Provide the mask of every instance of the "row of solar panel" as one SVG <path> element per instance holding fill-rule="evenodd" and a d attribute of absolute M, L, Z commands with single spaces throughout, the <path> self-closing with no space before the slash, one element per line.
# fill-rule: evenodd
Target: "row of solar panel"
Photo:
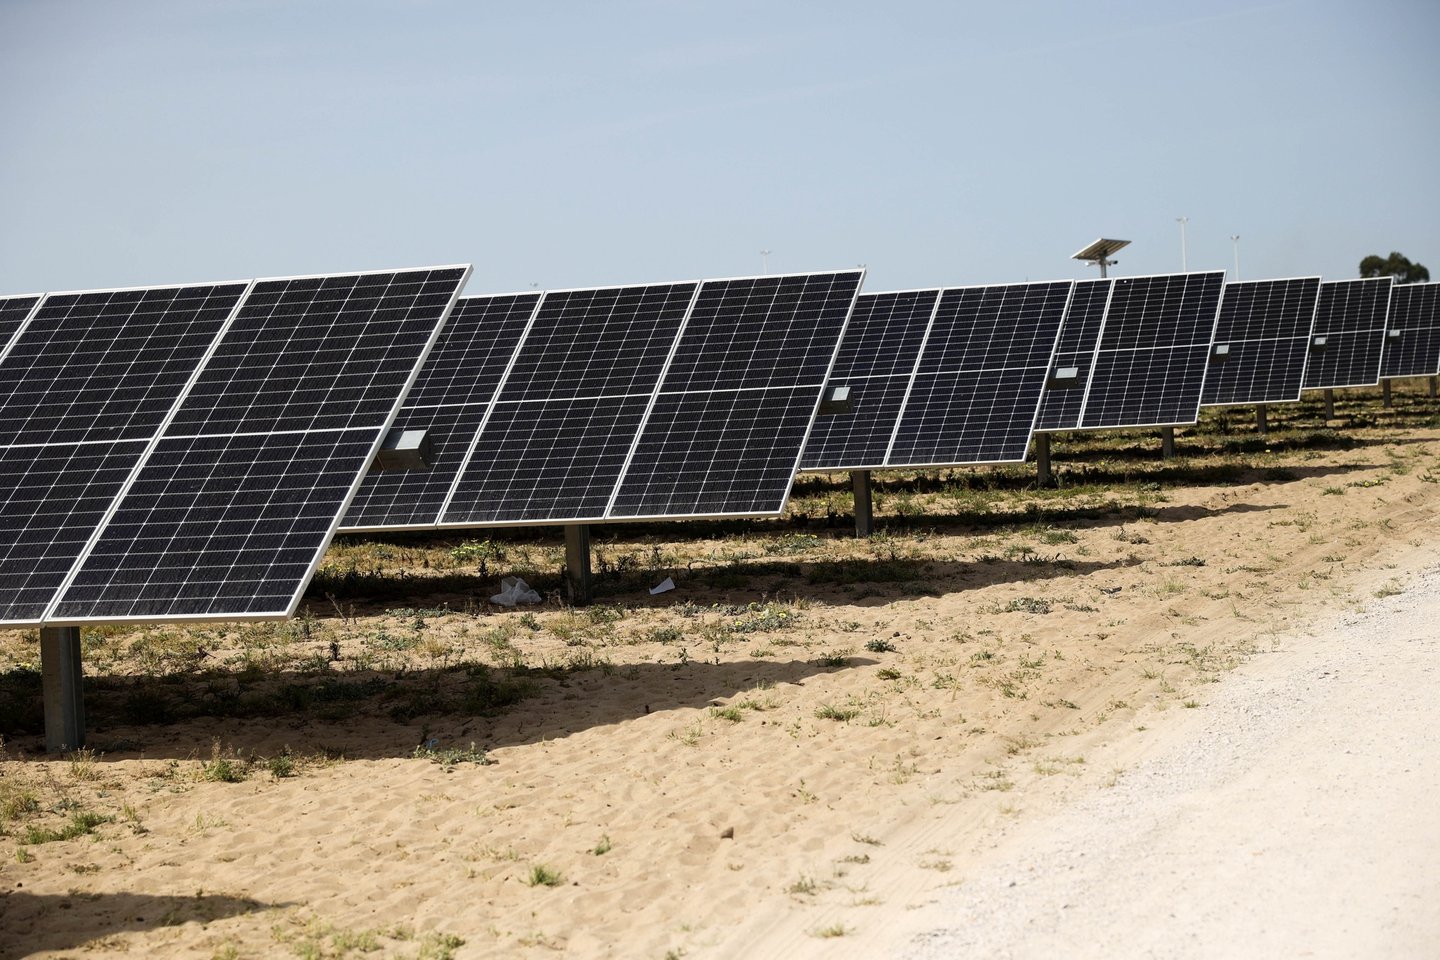
<path fill-rule="evenodd" d="M 656 344 L 655 326 L 666 305 L 691 295 L 670 285 L 465 298 L 399 418 L 407 428 L 427 431 L 436 445 L 432 468 L 424 472 L 378 474 L 369 477 L 343 523 L 352 532 L 633 518 L 778 513 L 790 484 L 787 463 L 749 432 L 757 423 L 784 443 L 810 429 L 800 468 L 814 470 L 976 464 L 1023 461 L 1033 432 L 1195 423 L 1200 405 L 1295 402 L 1302 389 L 1378 382 L 1391 280 L 1322 281 L 1318 278 L 1223 284 L 1222 272 L 917 290 L 859 296 L 828 383 L 848 390 L 850 412 L 805 423 L 769 397 L 752 397 L 762 406 L 741 411 L 712 396 L 684 422 L 664 421 L 667 442 L 684 446 L 691 458 L 670 476 L 687 493 L 636 510 L 619 477 L 627 455 L 651 448 L 658 439 L 641 439 L 638 410 L 658 381 L 663 342 Z M 1440 366 L 1440 323 L 1431 286 L 1397 299 L 1397 328 L 1406 332 L 1384 349 L 1387 371 Z M 725 494 L 701 509 L 694 492 L 719 470 Z M 768 343 L 771 352 L 787 350 L 784 339 Z M 767 385 L 785 384 L 772 370 Z"/>
<path fill-rule="evenodd" d="M 0 625 L 289 616 L 408 395 L 422 404 L 454 406 L 452 390 L 480 394 L 503 381 L 506 393 L 476 421 L 474 403 L 459 402 L 455 422 L 474 424 L 469 435 L 450 434 L 484 469 L 465 479 L 478 503 L 531 504 L 539 498 L 603 516 L 742 515 L 781 509 L 862 277 L 861 271 L 526 295 L 503 306 L 524 328 L 464 321 L 449 329 L 467 344 L 461 354 L 443 353 L 411 392 L 470 272 L 468 266 L 192 286 L 81 292 L 0 299 Z M 490 316 L 493 297 L 484 309 L 459 311 L 473 322 Z M 480 446 L 482 426 L 497 429 L 492 446 Z"/>
<path fill-rule="evenodd" d="M 1436 285 L 1398 287 L 1387 329 L 1391 281 L 1291 280 L 1224 285 L 1221 273 L 959 288 L 858 296 L 860 271 L 462 298 L 445 324 L 467 268 L 0 299 L 0 522 L 0 623 L 286 615 L 292 610 L 347 506 L 343 527 L 354 530 L 778 513 L 800 464 L 809 470 L 1021 461 L 1033 431 L 1194 423 L 1200 405 L 1294 401 L 1304 387 L 1359 385 L 1384 376 L 1428 375 L 1440 367 Z M 428 431 L 436 449 L 431 470 L 362 476 L 403 398 L 399 425 Z M 851 413 L 814 418 L 826 382 L 850 390 Z"/>

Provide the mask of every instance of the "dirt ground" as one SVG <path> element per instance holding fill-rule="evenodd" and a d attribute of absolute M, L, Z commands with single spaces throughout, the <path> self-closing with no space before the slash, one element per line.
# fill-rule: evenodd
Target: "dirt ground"
<path fill-rule="evenodd" d="M 845 477 L 803 480 L 787 521 L 596 532 L 599 603 L 576 611 L 551 598 L 537 608 L 506 610 L 484 602 L 504 573 L 523 572 L 552 594 L 559 549 L 554 539 L 344 541 L 333 547 L 304 617 L 291 623 L 86 632 L 91 750 L 58 760 L 40 752 L 35 635 L 0 631 L 0 919 L 0 956 L 78 956 L 733 957 L 850 955 L 966 876 L 1004 839 L 1117 784 L 1155 736 L 1196 723 L 1237 666 L 1285 650 L 1309 628 L 1398 592 L 1434 555 L 1440 483 L 1440 402 L 1415 395 L 1397 420 L 1357 417 L 1332 429 L 1283 425 L 1265 440 L 1214 420 L 1181 440 L 1181 460 L 1159 465 L 1154 437 L 1134 436 L 1101 448 L 1057 445 L 1061 490 L 1028 490 L 1018 469 L 887 480 L 876 501 L 885 532 L 865 542 L 846 534 Z M 678 588 L 652 598 L 644 588 L 669 574 Z"/>

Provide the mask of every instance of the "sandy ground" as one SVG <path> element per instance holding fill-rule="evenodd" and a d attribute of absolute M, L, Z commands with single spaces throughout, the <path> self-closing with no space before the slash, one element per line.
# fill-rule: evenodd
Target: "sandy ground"
<path fill-rule="evenodd" d="M 964 871 L 957 884 L 921 909 L 895 918 L 885 945 L 869 944 L 864 955 L 936 960 L 955 957 L 1029 958 L 1212 957 L 1430 958 L 1440 944 L 1440 821 L 1436 814 L 1440 775 L 1440 568 L 1430 568 L 1407 591 L 1241 668 L 1207 699 L 1202 710 L 1173 724 L 1113 786 L 1029 827 Z"/>
<path fill-rule="evenodd" d="M 574 957 L 655 958 L 1075 955 L 1083 943 L 1108 956 L 1279 954 L 1382 943 L 1394 954 L 1436 931 L 1413 897 L 1435 891 L 1433 828 L 1407 792 L 1435 796 L 1433 749 L 1422 736 L 1434 686 L 1433 614 L 1419 614 L 1372 640 L 1306 639 L 1314 626 L 1365 609 L 1346 630 L 1365 632 L 1378 611 L 1432 593 L 1440 498 L 1440 429 L 1375 430 L 1354 446 L 1263 451 L 1240 474 L 1201 461 L 1176 465 L 1158 482 L 1059 494 L 1006 520 L 943 494 L 887 493 L 884 506 L 928 519 L 863 543 L 834 530 L 755 525 L 731 536 L 596 545 L 608 564 L 650 563 L 675 576 L 675 592 L 610 594 L 593 610 L 504 611 L 474 600 L 517 561 L 518 546 L 454 595 L 423 594 L 443 554 L 364 547 L 390 584 L 400 564 L 416 599 L 318 606 L 310 618 L 280 627 L 232 625 L 90 634 L 92 757 L 47 759 L 33 732 L 8 737 L 0 757 L 0 957 Z M 0 634 L 0 667 L 34 663 L 31 639 Z M 491 709 L 492 685 L 514 674 L 525 696 Z M 99 818 L 71 839 L 44 840 L 85 811 Z"/>

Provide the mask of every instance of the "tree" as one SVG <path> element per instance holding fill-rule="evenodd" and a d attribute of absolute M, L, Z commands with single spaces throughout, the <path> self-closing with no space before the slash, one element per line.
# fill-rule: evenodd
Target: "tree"
<path fill-rule="evenodd" d="M 1428 282 L 1431 278 L 1428 269 L 1419 263 L 1413 263 L 1399 252 L 1392 251 L 1387 258 L 1374 255 L 1367 256 L 1360 262 L 1359 269 L 1361 278 L 1370 278 L 1392 276 L 1400 283 Z"/>

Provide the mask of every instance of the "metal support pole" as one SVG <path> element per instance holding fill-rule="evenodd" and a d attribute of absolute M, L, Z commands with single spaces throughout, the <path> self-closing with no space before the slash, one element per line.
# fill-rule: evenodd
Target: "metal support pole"
<path fill-rule="evenodd" d="M 1268 428 L 1267 409 L 1265 404 L 1258 404 L 1256 407 L 1256 413 L 1257 431 L 1260 436 L 1266 436 L 1268 433 Z"/>
<path fill-rule="evenodd" d="M 565 526 L 566 584 L 569 602 L 578 607 L 588 605 L 592 599 L 590 537 L 588 524 L 570 524 Z"/>
<path fill-rule="evenodd" d="M 1037 482 L 1040 487 L 1048 487 L 1052 485 L 1053 479 L 1051 464 L 1050 435 L 1046 433 L 1034 433 L 1036 452 Z"/>
<path fill-rule="evenodd" d="M 1162 459 L 1173 459 L 1175 455 L 1175 447 L 1174 426 L 1161 427 L 1162 451 Z"/>
<path fill-rule="evenodd" d="M 1428 377 L 1429 392 L 1429 396 L 1433 398 L 1437 397 L 1437 392 L 1440 392 L 1440 377 L 1434 376 Z"/>
<path fill-rule="evenodd" d="M 1324 414 L 1327 421 L 1335 419 L 1334 404 L 1334 390 L 1328 388 L 1324 390 Z"/>
<path fill-rule="evenodd" d="M 1392 398 L 1391 379 L 1381 379 L 1382 395 L 1382 406 L 1386 409 L 1393 409 Z"/>
<path fill-rule="evenodd" d="M 863 538 L 871 536 L 873 532 L 873 515 L 871 475 L 869 470 L 856 470 L 851 472 L 854 503 L 854 515 L 856 535 Z"/>
<path fill-rule="evenodd" d="M 85 741 L 85 717 L 83 697 L 83 675 L 81 657 L 80 627 L 42 627 L 40 631 L 42 678 L 46 747 L 51 753 L 81 749 Z"/>

